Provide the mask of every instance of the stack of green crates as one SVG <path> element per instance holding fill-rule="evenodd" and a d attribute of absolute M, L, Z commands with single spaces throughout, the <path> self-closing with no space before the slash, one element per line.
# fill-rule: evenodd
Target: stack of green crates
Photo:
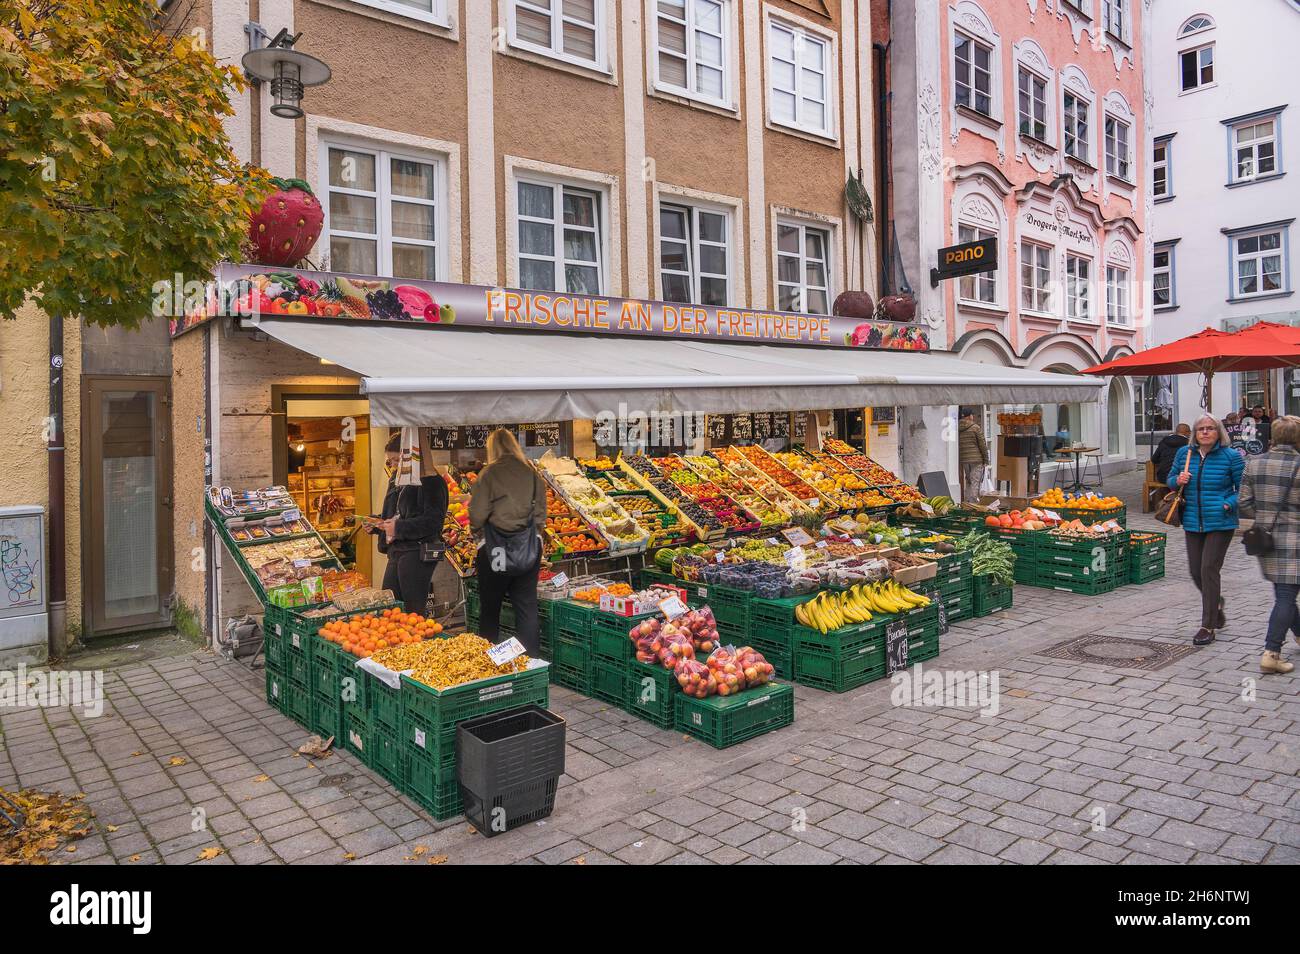
<path fill-rule="evenodd" d="M 1011 607 L 1013 603 L 1013 584 L 996 582 L 991 575 L 976 575 L 973 579 L 974 613 L 975 617 L 983 617 Z"/>
<path fill-rule="evenodd" d="M 396 759 L 401 771 L 403 791 L 440 821 L 460 813 L 461 805 L 456 769 L 456 725 L 462 721 L 530 704 L 546 707 L 549 702 L 549 665 L 539 661 L 528 670 L 438 690 L 403 675 L 399 694 L 401 710 Z M 387 739 L 380 734 L 380 745 L 386 745 Z M 382 758 L 382 750 L 372 757 Z"/>
<path fill-rule="evenodd" d="M 267 661 L 266 674 L 267 699 L 274 707 L 305 727 L 311 722 L 312 710 L 310 645 L 320 621 L 304 617 L 286 608 L 267 606 L 263 624 L 265 653 Z"/>
<path fill-rule="evenodd" d="M 750 604 L 754 595 L 751 591 L 719 584 L 699 584 L 694 587 L 693 601 L 710 607 L 717 622 L 719 633 L 724 641 L 741 642 L 748 637 L 750 626 Z"/>
<path fill-rule="evenodd" d="M 843 692 L 884 677 L 886 664 L 885 645 L 885 625 L 896 617 L 878 615 L 868 622 L 851 624 L 824 634 L 817 630 L 797 624 L 793 631 L 793 665 L 795 681 L 824 691 Z"/>
<path fill-rule="evenodd" d="M 552 615 L 554 628 L 551 679 L 559 685 L 587 695 L 591 695 L 591 683 L 594 673 L 591 625 L 595 610 L 590 604 L 568 599 L 553 602 Z"/>
<path fill-rule="evenodd" d="M 753 599 L 750 603 L 749 644 L 761 653 L 774 667 L 779 678 L 794 679 L 794 634 L 797 623 L 794 616 L 794 607 L 808 599 L 808 595 L 776 599 Z"/>
<path fill-rule="evenodd" d="M 634 660 L 634 647 L 629 635 L 629 630 L 643 620 L 657 616 L 657 612 L 628 617 L 601 611 L 592 614 L 589 629 L 591 635 L 592 661 L 590 696 L 626 709 L 626 683 L 629 666 Z"/>
<path fill-rule="evenodd" d="M 341 666 L 350 664 L 351 657 L 344 654 L 337 644 L 313 635 L 310 640 L 311 666 L 311 713 L 309 729 L 323 738 L 343 739 L 343 696 L 341 678 Z"/>
<path fill-rule="evenodd" d="M 1059 515 L 1063 521 L 1078 519 L 1090 526 L 1100 522 L 1111 520 L 1117 521 L 1121 527 L 1126 527 L 1126 508 L 1123 504 L 1119 506 L 1108 510 L 1065 507 L 1052 508 L 1053 512 Z"/>
<path fill-rule="evenodd" d="M 972 570 L 972 556 L 968 553 L 950 554 L 938 562 L 936 576 L 930 580 L 912 587 L 916 591 L 923 591 L 944 605 L 947 619 L 950 624 L 974 617 L 974 582 Z"/>
<path fill-rule="evenodd" d="M 674 698 L 674 725 L 677 730 L 699 739 L 716 748 L 724 748 L 792 724 L 794 720 L 794 693 L 792 687 L 786 684 L 770 683 L 763 686 L 745 690 L 733 696 L 711 696 L 701 700 L 678 691 Z"/>
<path fill-rule="evenodd" d="M 672 672 L 661 665 L 644 663 L 633 658 L 628 662 L 624 682 L 624 707 L 626 711 L 663 729 L 672 728 L 674 720 L 674 697 L 681 694 Z"/>
<path fill-rule="evenodd" d="M 1032 558 L 1035 563 L 1033 580 L 1026 581 L 1036 586 L 1053 588 L 1084 595 L 1096 595 L 1110 592 L 1127 581 L 1127 576 L 1121 574 L 1128 544 L 1127 533 L 1117 533 L 1105 539 L 1081 538 L 1044 534 Z"/>
<path fill-rule="evenodd" d="M 1167 537 L 1166 533 L 1151 531 L 1132 531 L 1129 535 L 1127 551 L 1128 555 L 1127 583 L 1141 584 L 1165 577 L 1165 556 Z"/>
<path fill-rule="evenodd" d="M 937 605 L 932 604 L 914 609 L 902 614 L 908 625 L 908 665 L 938 657 L 940 650 L 940 624 Z M 885 617 L 887 622 L 897 618 Z"/>

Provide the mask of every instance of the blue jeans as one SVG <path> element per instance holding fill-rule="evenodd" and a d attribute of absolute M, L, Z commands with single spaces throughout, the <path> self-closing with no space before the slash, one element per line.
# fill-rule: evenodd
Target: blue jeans
<path fill-rule="evenodd" d="M 1300 584 L 1280 583 L 1274 582 L 1275 602 L 1269 619 L 1265 650 L 1275 652 L 1280 651 L 1288 631 L 1300 632 L 1300 612 L 1297 608 L 1297 597 L 1300 597 Z"/>

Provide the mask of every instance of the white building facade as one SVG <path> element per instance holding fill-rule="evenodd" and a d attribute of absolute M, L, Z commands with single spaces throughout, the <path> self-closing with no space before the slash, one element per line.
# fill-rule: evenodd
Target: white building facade
<path fill-rule="evenodd" d="M 1235 330 L 1263 320 L 1300 325 L 1294 245 L 1300 238 L 1300 91 L 1300 1 L 1287 0 L 1156 0 L 1153 7 L 1149 50 L 1152 98 L 1149 188 L 1153 205 L 1151 217 L 1150 308 L 1153 342 L 1166 343 L 1204 329 Z M 1218 375 L 1214 381 L 1211 407 L 1219 418 L 1244 405 L 1267 404 L 1279 413 L 1300 413 L 1300 373 L 1277 371 Z M 1138 400 L 1136 432 L 1157 435 L 1179 422 L 1190 422 L 1201 409 L 1202 382 L 1192 375 L 1134 381 Z"/>

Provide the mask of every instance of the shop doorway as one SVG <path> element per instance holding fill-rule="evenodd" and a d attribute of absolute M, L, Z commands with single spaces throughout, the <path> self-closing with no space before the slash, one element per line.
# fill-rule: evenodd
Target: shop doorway
<path fill-rule="evenodd" d="M 170 378 L 143 376 L 82 376 L 82 461 L 84 610 L 83 619 L 87 637 L 170 626 L 173 585 L 170 414 Z"/>
<path fill-rule="evenodd" d="M 372 439 L 367 403 L 354 388 L 273 386 L 273 471 L 276 483 L 286 486 L 304 514 L 348 569 L 355 568 L 374 580 L 376 553 L 372 537 L 362 532 L 359 517 L 377 513 L 373 475 L 383 474 L 383 445 L 388 431 L 383 428 L 377 446 Z"/>

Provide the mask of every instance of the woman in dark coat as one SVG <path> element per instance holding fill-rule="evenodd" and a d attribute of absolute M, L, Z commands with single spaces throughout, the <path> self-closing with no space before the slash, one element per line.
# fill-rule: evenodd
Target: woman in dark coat
<path fill-rule="evenodd" d="M 388 559 L 382 586 L 391 590 L 408 612 L 426 614 L 432 576 L 438 561 L 424 562 L 422 544 L 440 542 L 449 501 L 446 483 L 434 470 L 430 461 L 422 466 L 431 473 L 422 477 L 419 486 L 397 486 L 396 475 L 401 455 L 401 432 L 391 437 L 384 449 L 389 480 L 381 514 L 382 520 L 367 527 L 368 531 L 378 536 L 378 548 Z"/>
<path fill-rule="evenodd" d="M 1166 482 L 1171 488 L 1182 487 L 1184 502 L 1182 524 L 1185 534 L 1190 574 L 1202 597 L 1202 625 L 1193 638 L 1194 645 L 1206 645 L 1214 641 L 1216 630 L 1226 627 L 1225 607 L 1221 594 L 1221 571 L 1224 558 L 1238 524 L 1237 498 L 1244 466 L 1243 456 L 1232 447 L 1224 427 L 1216 418 L 1207 414 L 1197 419 L 1193 426 L 1192 441 L 1176 453 Z"/>
<path fill-rule="evenodd" d="M 1257 527 L 1271 531 L 1274 547 L 1272 551 L 1259 557 L 1262 574 L 1274 585 L 1275 601 L 1269 621 L 1261 667 L 1263 673 L 1290 673 L 1295 667 L 1281 658 L 1280 652 L 1288 629 L 1300 640 L 1300 612 L 1297 608 L 1297 598 L 1300 594 L 1300 493 L 1295 484 L 1300 467 L 1300 417 L 1283 416 L 1271 423 L 1272 448 L 1264 454 L 1253 456 L 1247 463 L 1239 497 L 1239 506 L 1242 517 L 1254 517 Z"/>

